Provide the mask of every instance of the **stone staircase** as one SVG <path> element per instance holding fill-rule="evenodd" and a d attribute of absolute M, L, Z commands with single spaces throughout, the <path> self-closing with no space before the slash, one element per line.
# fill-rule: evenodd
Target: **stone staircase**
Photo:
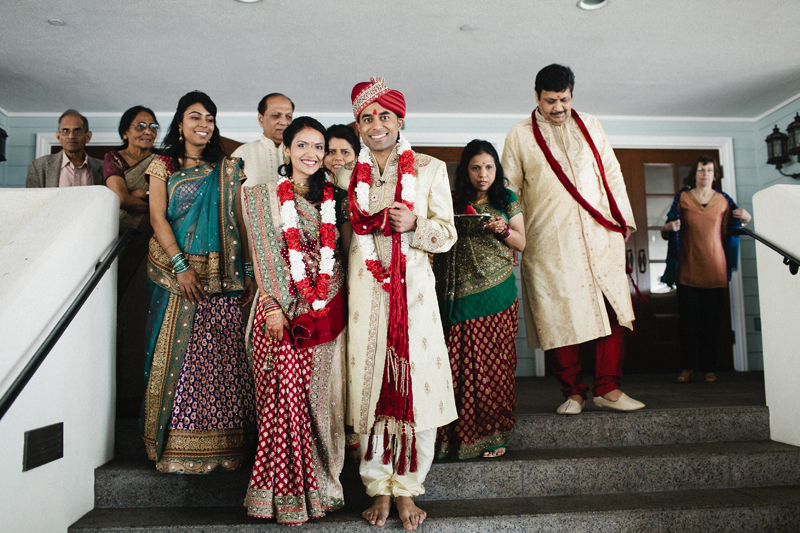
<path fill-rule="evenodd" d="M 652 410 L 629 413 L 615 413 L 589 410 L 574 418 L 548 414 L 519 415 L 508 453 L 498 460 L 436 461 L 426 482 L 427 493 L 419 499 L 429 516 L 419 531 L 434 532 L 495 531 L 627 531 L 635 532 L 692 531 L 800 532 L 800 448 L 769 441 L 767 407 L 718 407 Z M 284 528 L 269 521 L 247 518 L 242 503 L 250 471 L 206 476 L 173 476 L 156 474 L 152 463 L 144 458 L 134 421 L 118 420 L 116 458 L 95 471 L 95 508 L 69 528 L 69 532 L 193 532 L 216 533 L 270 531 Z M 337 532 L 370 530 L 359 514 L 368 503 L 354 465 L 347 465 L 342 475 L 347 508 L 301 526 L 305 529 Z M 402 526 L 394 513 L 384 529 L 397 530 Z"/>

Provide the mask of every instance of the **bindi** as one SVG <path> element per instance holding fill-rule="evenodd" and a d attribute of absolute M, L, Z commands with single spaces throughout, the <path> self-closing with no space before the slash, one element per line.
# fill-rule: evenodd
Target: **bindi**
<path fill-rule="evenodd" d="M 377 115 L 377 109 L 373 109 L 372 111 L 372 115 Z"/>

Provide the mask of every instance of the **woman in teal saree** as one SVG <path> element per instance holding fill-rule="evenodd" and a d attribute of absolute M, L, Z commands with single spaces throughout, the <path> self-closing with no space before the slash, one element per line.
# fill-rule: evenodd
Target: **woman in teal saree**
<path fill-rule="evenodd" d="M 145 375 L 147 383 L 140 424 L 147 451 L 159 472 L 200 474 L 220 470 L 236 470 L 251 459 L 255 422 L 253 382 L 245 352 L 241 307 L 252 298 L 252 265 L 248 265 L 249 250 L 239 235 L 245 235 L 238 196 L 244 176 L 240 160 L 226 157 L 215 122 L 216 107 L 206 94 L 194 91 L 182 97 L 164 144 L 164 156 L 157 156 L 146 170 L 150 185 L 151 220 L 155 234 L 149 245 L 148 274 L 151 284 L 151 307 L 148 321 Z"/>

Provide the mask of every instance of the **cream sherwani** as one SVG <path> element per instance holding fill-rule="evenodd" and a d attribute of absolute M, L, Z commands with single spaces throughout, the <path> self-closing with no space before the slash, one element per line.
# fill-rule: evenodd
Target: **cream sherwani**
<path fill-rule="evenodd" d="M 273 141 L 263 135 L 260 139 L 241 145 L 233 152 L 232 156 L 242 158 L 245 164 L 244 171 L 247 179 L 242 186 L 249 187 L 260 184 L 278 183 L 278 168 L 283 162 L 283 145 L 276 147 Z"/>
<path fill-rule="evenodd" d="M 414 417 L 417 433 L 445 425 L 457 417 L 449 363 L 435 289 L 435 281 L 427 253 L 446 252 L 457 240 L 449 184 L 445 163 L 423 154 L 415 154 L 415 168 L 417 172 L 415 209 L 417 229 L 402 236 L 410 243 L 407 259 L 407 282 L 409 341 Z M 373 426 L 376 404 L 380 394 L 386 354 L 387 320 L 389 313 L 389 297 L 366 268 L 355 234 L 349 254 L 348 273 L 349 300 L 347 384 L 348 406 L 346 420 L 358 433 L 368 434 Z M 378 167 L 373 158 L 373 183 L 370 193 L 370 214 L 393 204 L 397 178 L 398 159 L 395 147 L 387 162 L 383 175 L 378 177 Z M 376 252 L 384 265 L 389 264 L 391 253 L 391 238 L 374 231 Z M 355 161 L 336 172 L 336 184 L 347 189 Z"/>
<path fill-rule="evenodd" d="M 611 334 L 609 319 L 603 300 L 604 296 L 612 306 L 622 326 L 632 329 L 633 313 L 630 291 L 625 269 L 625 241 L 622 235 L 603 228 L 564 188 L 546 160 L 533 135 L 531 117 L 513 126 L 506 138 L 502 160 L 504 173 L 518 193 L 523 205 L 527 244 L 522 256 L 523 303 L 529 347 L 535 348 L 540 345 L 545 350 L 582 343 Z M 609 220 L 613 221 L 608 200 L 592 151 L 572 116 L 562 125 L 551 124 L 537 110 L 536 117 L 545 142 L 567 176 L 584 198 Z M 635 231 L 635 223 L 620 167 L 599 122 L 592 116 L 581 112 L 582 118 L 601 157 L 609 187 L 628 227 Z"/>

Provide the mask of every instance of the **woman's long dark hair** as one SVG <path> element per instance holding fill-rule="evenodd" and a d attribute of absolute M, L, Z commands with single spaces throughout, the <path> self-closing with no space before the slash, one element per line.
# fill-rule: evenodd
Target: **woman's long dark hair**
<path fill-rule="evenodd" d="M 179 140 L 180 128 L 186 109 L 196 103 L 200 103 L 215 119 L 214 130 L 201 155 L 203 160 L 213 164 L 218 162 L 223 156 L 227 155 L 222 144 L 219 129 L 216 123 L 217 108 L 208 95 L 199 91 L 193 91 L 186 94 L 180 99 L 175 113 L 163 142 L 161 153 L 171 158 L 175 168 L 181 167 L 178 158 L 185 158 L 185 143 Z"/>
<path fill-rule="evenodd" d="M 328 149 L 328 145 L 326 137 L 326 129 L 316 120 L 310 117 L 304 116 L 294 119 L 291 123 L 283 132 L 283 144 L 287 149 L 291 149 L 292 143 L 294 138 L 298 132 L 305 128 L 310 128 L 321 133 L 325 140 L 324 153 L 327 154 Z M 309 190 L 307 200 L 312 203 L 316 203 L 321 201 L 323 196 L 324 187 L 328 181 L 325 172 L 324 164 L 321 160 L 320 168 L 310 177 L 308 182 Z M 277 172 L 282 176 L 292 176 L 293 172 L 291 160 L 289 162 L 280 166 Z"/>
<path fill-rule="evenodd" d="M 122 140 L 122 144 L 119 149 L 120 150 L 126 149 L 128 146 L 128 140 L 122 137 L 128 131 L 137 115 L 141 112 L 145 112 L 149 114 L 153 117 L 155 123 L 159 124 L 155 114 L 151 109 L 141 105 L 137 105 L 126 110 L 121 117 L 118 132 Z"/>
<path fill-rule="evenodd" d="M 477 200 L 478 192 L 472 185 L 469 179 L 469 164 L 474 156 L 485 153 L 494 159 L 495 167 L 495 179 L 488 191 L 488 202 L 497 209 L 504 212 L 509 202 L 506 190 L 506 179 L 496 150 L 490 142 L 483 140 L 476 139 L 468 143 L 464 149 L 458 166 L 456 170 L 455 183 L 454 208 L 456 213 L 463 213 L 466 209 L 468 204 Z"/>

